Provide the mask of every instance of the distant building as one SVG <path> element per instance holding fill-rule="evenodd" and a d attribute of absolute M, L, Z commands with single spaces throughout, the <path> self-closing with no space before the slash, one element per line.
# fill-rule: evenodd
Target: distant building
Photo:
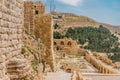
<path fill-rule="evenodd" d="M 54 39 L 54 46 L 55 50 L 59 52 L 63 52 L 67 54 L 74 55 L 72 54 L 77 54 L 78 52 L 79 47 L 78 46 L 76 41 L 71 39 L 72 38 L 67 38 L 63 39 Z"/>

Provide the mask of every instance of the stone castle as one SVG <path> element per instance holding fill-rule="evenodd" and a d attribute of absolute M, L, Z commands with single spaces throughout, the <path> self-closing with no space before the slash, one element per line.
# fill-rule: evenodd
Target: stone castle
<path fill-rule="evenodd" d="M 25 30 L 26 30 L 31 34 L 35 36 L 36 38 L 40 38 L 42 43 L 45 45 L 46 51 L 46 60 L 47 62 L 50 66 L 53 72 L 55 69 L 54 65 L 55 67 L 55 65 L 53 61 L 54 61 L 53 52 L 53 41 L 52 43 L 53 39 L 52 22 L 52 16 L 48 14 L 45 14 L 45 9 L 46 11 L 45 5 L 41 2 L 30 2 L 32 1 L 28 2 L 29 1 L 25 2 L 24 3 L 24 22 Z"/>
<path fill-rule="evenodd" d="M 40 2 L 30 2 L 32 1 L 23 2 L 23 0 L 0 0 L 0 80 L 38 80 L 33 76 L 31 64 L 29 62 L 21 53 L 23 42 L 22 40 L 24 31 L 25 31 L 29 34 L 34 36 L 36 39 L 40 39 L 40 40 L 45 46 L 45 51 L 46 55 L 45 56 L 46 62 L 50 67 L 52 71 L 55 71 L 56 70 L 55 65 L 56 67 L 53 54 L 53 33 L 52 25 L 53 27 L 52 16 L 49 14 L 45 14 L 45 12 L 46 8 L 44 4 Z M 120 72 L 114 67 L 116 67 L 112 62 L 112 61 L 108 59 L 108 57 L 101 55 L 97 53 L 93 53 L 89 51 L 85 50 L 87 51 L 83 51 L 85 55 L 85 60 L 94 66 L 98 71 L 96 74 L 96 72 L 93 74 L 87 73 L 87 69 L 88 70 L 87 68 L 85 73 L 85 71 L 81 69 L 77 71 L 74 71 L 75 69 L 73 68 L 73 74 L 71 78 L 71 80 L 98 80 L 98 78 L 102 80 L 119 80 L 120 78 Z M 79 52 L 78 49 L 79 48 L 77 45 L 76 41 L 75 41 L 71 39 L 58 39 L 60 40 L 55 39 L 54 42 L 54 46 L 57 51 L 63 52 L 66 54 L 76 54 Z M 89 70 L 91 71 L 89 72 L 95 72 L 93 71 Z"/>
<path fill-rule="evenodd" d="M 0 0 L 0 80 L 21 80 L 23 79 L 28 80 L 24 78 L 29 75 L 30 75 L 32 70 L 28 60 L 24 58 L 24 57 L 21 53 L 22 44 L 23 32 L 24 31 L 26 30 L 33 35 L 36 34 L 36 36 L 34 37 L 41 38 L 41 43 L 42 41 L 45 46 L 46 50 L 46 61 L 50 66 L 53 72 L 55 70 L 54 68 L 54 64 L 53 59 L 54 61 L 53 53 L 52 44 L 53 46 L 52 39 L 52 19 L 51 15 L 46 15 L 45 12 L 45 5 L 44 5 L 40 2 L 36 3 L 32 2 L 23 2 L 23 0 Z M 40 29 L 40 31 L 37 30 Z M 44 26 L 44 30 L 43 28 Z M 32 80 L 34 80 L 33 78 Z"/>

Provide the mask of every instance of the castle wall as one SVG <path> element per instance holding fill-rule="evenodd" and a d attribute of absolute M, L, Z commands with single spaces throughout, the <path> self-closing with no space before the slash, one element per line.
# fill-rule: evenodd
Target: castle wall
<path fill-rule="evenodd" d="M 10 59 L 17 55 L 19 55 L 21 52 L 22 42 L 21 38 L 22 38 L 23 19 L 23 1 L 21 0 L 0 0 L 0 80 L 2 79 L 3 80 L 9 80 L 8 76 L 7 78 L 6 69 L 6 65 L 9 60 Z"/>
<path fill-rule="evenodd" d="M 55 72 L 55 66 L 53 54 L 53 36 L 52 21 L 52 16 L 50 15 L 43 15 L 41 16 L 37 16 L 35 19 L 35 35 L 36 37 L 41 39 L 41 42 L 45 45 L 46 51 L 46 58 L 45 58 L 47 63 L 49 64 L 53 72 L 54 70 Z"/>
<path fill-rule="evenodd" d="M 26 31 L 30 33 L 38 38 L 40 38 L 41 42 L 45 45 L 46 51 L 46 61 L 50 66 L 53 72 L 55 70 L 54 68 L 54 64 L 53 60 L 54 62 L 53 53 L 53 46 L 52 48 L 53 44 L 52 42 L 53 40 L 52 22 L 52 16 L 50 15 L 45 14 L 45 9 L 46 11 L 45 5 L 41 2 L 33 2 L 28 1 L 24 2 L 24 18 L 25 16 L 24 20 L 24 24 Z"/>

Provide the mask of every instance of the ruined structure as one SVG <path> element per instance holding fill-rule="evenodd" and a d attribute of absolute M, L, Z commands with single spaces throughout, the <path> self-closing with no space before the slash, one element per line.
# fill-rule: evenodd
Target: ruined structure
<path fill-rule="evenodd" d="M 70 38 L 69 39 L 65 38 L 66 39 L 54 39 L 54 47 L 58 52 L 62 53 L 62 52 L 66 54 L 71 54 L 69 55 L 77 54 L 78 53 L 78 49 L 79 49 L 77 45 L 77 42 L 73 40 Z"/>
<path fill-rule="evenodd" d="M 94 57 L 92 54 L 89 53 L 85 55 L 87 56 L 85 57 L 88 62 L 89 62 L 98 69 L 101 73 L 108 74 L 119 74 L 119 71 L 114 68 L 114 67 L 110 65 L 112 64 L 113 66 L 113 63 L 109 60 L 107 58 L 107 61 L 105 57 L 98 55 L 100 54 L 94 53 Z M 98 59 L 98 57 L 99 57 L 99 58 Z M 105 59 L 105 60 L 104 61 L 104 59 Z"/>
<path fill-rule="evenodd" d="M 105 53 L 100 53 L 94 52 L 93 54 L 96 58 L 101 60 L 103 62 L 113 67 L 114 69 L 116 66 L 112 61 L 112 59 L 111 61 Z"/>
<path fill-rule="evenodd" d="M 47 63 L 49 64 L 53 72 L 54 70 L 55 72 L 55 66 L 53 54 L 53 41 L 52 43 L 53 39 L 53 37 L 52 24 L 53 26 L 52 21 L 52 16 L 47 14 L 45 14 L 45 5 L 41 2 L 32 2 L 26 1 L 28 2 L 24 2 L 24 15 L 25 19 L 24 20 L 24 24 L 25 28 L 28 32 L 29 33 L 33 35 L 38 39 L 40 38 L 41 42 L 45 45 L 46 50 L 46 54 L 45 58 L 46 62 Z"/>

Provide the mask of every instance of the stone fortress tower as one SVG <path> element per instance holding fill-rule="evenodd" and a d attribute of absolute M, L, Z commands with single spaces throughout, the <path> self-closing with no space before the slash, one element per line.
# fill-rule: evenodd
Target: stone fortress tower
<path fill-rule="evenodd" d="M 34 2 L 28 1 L 30 2 L 27 1 L 25 2 L 24 3 L 24 24 L 26 31 L 27 29 L 29 33 L 34 34 L 34 30 L 35 26 L 34 20 L 36 16 L 40 16 L 45 14 L 46 7 L 45 6 L 42 2 Z"/>
<path fill-rule="evenodd" d="M 46 61 L 50 66 L 53 72 L 55 70 L 55 66 L 53 54 L 53 32 L 52 27 L 53 23 L 52 20 L 52 16 L 49 14 L 45 14 L 46 8 L 45 6 L 42 2 L 38 1 L 40 2 L 25 1 L 24 4 L 24 22 L 25 30 L 29 31 L 27 32 L 29 33 L 36 37 L 38 40 L 40 37 L 41 42 L 45 45 L 46 51 Z"/>
<path fill-rule="evenodd" d="M 30 34 L 37 34 L 37 36 L 35 37 L 41 38 L 41 42 L 44 43 L 44 44 L 46 48 L 46 55 L 47 53 L 46 60 L 47 62 L 50 66 L 53 71 L 55 70 L 54 68 L 54 64 L 53 60 L 54 60 L 53 56 L 52 45 L 52 19 L 51 15 L 45 15 L 45 5 L 44 5 L 40 2 L 35 3 L 31 2 L 25 2 L 24 4 L 23 0 L 0 0 L 0 80 L 21 80 L 23 79 L 27 80 L 26 77 L 30 75 L 32 70 L 28 60 L 24 58 L 24 57 L 21 53 L 22 46 L 23 30 L 23 29 L 25 25 L 25 29 L 30 30 L 28 31 L 32 33 Z M 36 31 L 40 28 L 41 31 Z M 42 29 L 45 28 L 44 30 Z M 42 34 L 44 33 L 45 35 Z M 29 8 L 30 6 L 30 10 Z M 25 10 L 25 14 L 24 12 Z M 29 80 L 31 80 L 30 78 Z M 34 80 L 33 78 L 32 80 Z"/>

